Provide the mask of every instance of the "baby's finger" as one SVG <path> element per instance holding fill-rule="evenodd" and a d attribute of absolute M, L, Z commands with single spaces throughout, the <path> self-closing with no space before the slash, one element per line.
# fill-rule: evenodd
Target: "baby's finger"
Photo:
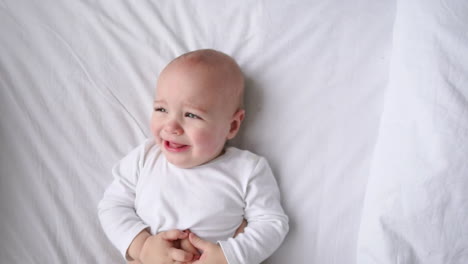
<path fill-rule="evenodd" d="M 193 258 L 193 254 L 180 249 L 172 248 L 171 248 L 169 253 L 172 258 L 174 261 L 185 262 L 191 261 Z"/>
<path fill-rule="evenodd" d="M 198 254 L 199 252 L 192 244 L 189 240 L 188 238 L 186 239 L 184 239 L 180 240 L 180 247 L 181 249 L 194 254 Z"/>
<path fill-rule="evenodd" d="M 175 229 L 167 231 L 165 231 L 161 232 L 161 237 L 166 240 L 172 240 L 170 241 L 187 238 L 188 234 L 188 232 L 183 231 Z"/>

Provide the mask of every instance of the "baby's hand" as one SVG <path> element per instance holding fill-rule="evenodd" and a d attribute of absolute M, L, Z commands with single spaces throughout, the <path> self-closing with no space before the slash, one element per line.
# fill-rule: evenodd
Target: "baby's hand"
<path fill-rule="evenodd" d="M 179 248 L 194 255 L 193 260 L 193 261 L 188 263 L 190 263 L 195 264 L 200 262 L 195 262 L 200 258 L 199 254 L 200 254 L 198 249 L 192 244 L 189 238 L 188 236 L 186 239 L 181 239 L 176 242 L 177 243 L 181 243 L 175 246 Z M 247 222 L 244 218 L 241 224 L 237 229 L 233 237 L 235 237 L 239 234 L 244 232 L 244 230 L 247 225 Z M 218 263 L 218 262 L 213 261 L 213 262 L 209 259 L 212 256 L 211 253 L 209 257 L 205 256 L 201 263 Z M 224 254 L 219 246 L 215 244 L 211 244 L 219 248 L 223 257 L 223 260 L 225 260 Z M 187 230 L 190 236 L 190 230 Z M 204 262 L 207 261 L 209 262 Z"/>
<path fill-rule="evenodd" d="M 199 260 L 190 263 L 195 264 L 228 264 L 228 263 L 220 246 L 217 244 L 212 243 L 208 241 L 203 240 L 197 236 L 193 233 L 189 233 L 189 240 L 193 246 L 203 252 Z"/>
<path fill-rule="evenodd" d="M 200 254 L 199 252 L 192 244 L 189 240 L 189 239 L 188 235 L 187 238 L 183 239 L 181 239 L 178 241 L 177 241 L 179 244 L 179 248 L 194 255 L 193 260 L 195 261 L 196 259 L 197 261 L 200 256 Z M 188 230 L 186 231 L 190 234 L 191 233 L 190 230 Z"/>
<path fill-rule="evenodd" d="M 189 232 L 182 231 L 178 230 L 172 230 L 168 231 L 165 231 L 149 237 L 146 239 L 141 250 L 139 257 L 140 262 L 147 264 L 165 264 L 183 262 L 188 262 L 193 261 L 194 254 L 190 252 L 187 252 L 177 247 L 177 241 L 180 240 L 187 239 Z"/>

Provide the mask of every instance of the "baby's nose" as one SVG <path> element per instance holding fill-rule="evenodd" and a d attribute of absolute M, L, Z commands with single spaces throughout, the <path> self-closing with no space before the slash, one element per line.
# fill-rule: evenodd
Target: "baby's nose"
<path fill-rule="evenodd" d="M 177 121 L 169 121 L 166 125 L 164 129 L 166 133 L 176 135 L 182 135 L 183 133 L 183 129 Z"/>

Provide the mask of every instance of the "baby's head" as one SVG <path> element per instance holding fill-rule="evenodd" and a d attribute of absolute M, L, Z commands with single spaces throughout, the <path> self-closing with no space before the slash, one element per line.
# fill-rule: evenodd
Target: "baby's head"
<path fill-rule="evenodd" d="M 170 163 L 182 168 L 191 168 L 208 162 L 222 154 L 226 140 L 233 138 L 238 132 L 245 113 L 242 107 L 244 84 L 244 78 L 240 69 L 236 62 L 226 54 L 213 50 L 197 50 L 183 55 L 175 59 L 166 66 L 159 76 L 151 124 L 151 130 L 156 141 Z"/>

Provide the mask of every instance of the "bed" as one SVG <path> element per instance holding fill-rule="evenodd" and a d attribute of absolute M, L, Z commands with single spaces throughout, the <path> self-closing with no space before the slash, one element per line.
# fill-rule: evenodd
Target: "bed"
<path fill-rule="evenodd" d="M 0 0 L 0 169 L 0 258 L 2 263 L 125 263 L 104 235 L 97 217 L 97 204 L 112 178 L 110 170 L 119 159 L 150 136 L 149 123 L 156 81 L 161 70 L 171 59 L 190 50 L 212 48 L 232 55 L 244 70 L 247 86 L 245 102 L 247 115 L 240 134 L 230 144 L 256 152 L 268 159 L 280 187 L 283 206 L 290 219 L 290 231 L 283 244 L 265 263 L 311 263 L 332 264 L 409 263 L 413 264 L 468 263 L 468 66 L 468 2 L 461 0 L 332 1 L 226 0 L 178 1 L 52 1 Z"/>

